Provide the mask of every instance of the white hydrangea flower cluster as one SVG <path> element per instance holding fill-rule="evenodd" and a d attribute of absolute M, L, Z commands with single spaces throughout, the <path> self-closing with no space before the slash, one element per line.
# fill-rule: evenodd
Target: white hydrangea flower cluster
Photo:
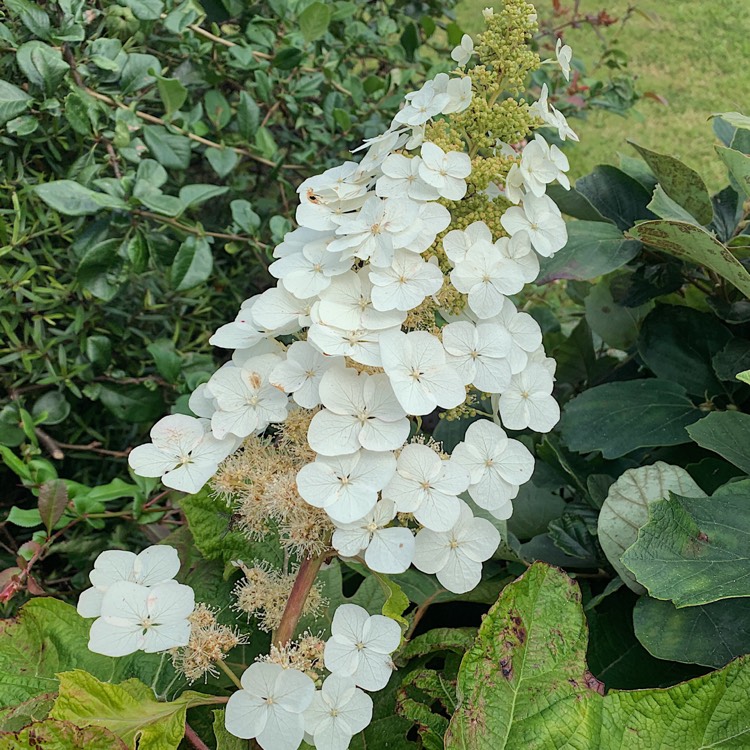
<path fill-rule="evenodd" d="M 99 555 L 90 574 L 92 587 L 81 593 L 76 611 L 83 617 L 96 618 L 91 626 L 88 647 L 93 652 L 111 656 L 123 656 L 141 650 L 147 653 L 160 652 L 187 645 L 190 634 L 189 615 L 194 611 L 194 591 L 188 586 L 177 583 L 174 579 L 181 567 L 176 549 L 166 545 L 154 545 L 137 554 L 120 550 L 108 550 Z"/>
<path fill-rule="evenodd" d="M 243 444 L 298 409 L 312 410 L 306 439 L 315 457 L 300 469 L 295 480 L 299 496 L 311 506 L 324 510 L 334 526 L 331 545 L 341 557 L 359 557 L 374 572 L 398 575 L 413 565 L 452 592 L 465 593 L 480 583 L 483 563 L 493 556 L 501 540 L 497 528 L 486 516 L 509 519 L 519 487 L 531 478 L 535 459 L 527 448 L 502 429 L 550 431 L 561 414 L 552 394 L 556 363 L 545 355 L 540 327 L 530 315 L 518 311 L 510 298 L 539 275 L 539 256 L 550 257 L 567 243 L 566 223 L 545 189 L 554 181 L 569 189 L 567 157 L 538 135 L 520 148 L 498 142 L 496 152 L 515 161 L 500 192 L 512 203 L 499 220 L 507 236 L 495 237 L 484 220 L 450 231 L 451 215 L 445 203 L 463 200 L 473 165 L 468 151 L 446 150 L 428 139 L 433 119 L 465 111 L 472 102 L 472 78 L 459 69 L 453 77 L 441 73 L 407 96 L 387 131 L 362 144 L 363 157 L 305 180 L 298 188 L 297 227 L 276 247 L 270 271 L 278 285 L 244 302 L 235 320 L 218 329 L 210 342 L 234 352 L 230 360 L 192 394 L 189 404 L 196 417 L 168 415 L 152 429 L 152 443 L 133 450 L 129 464 L 138 475 L 160 476 L 168 487 L 196 493 L 216 471 L 218 464 Z M 329 675 L 318 690 L 309 674 L 268 661 L 249 666 L 226 708 L 226 729 L 240 738 L 254 738 L 264 750 L 296 750 L 303 738 L 320 750 L 342 750 L 372 719 L 372 701 L 365 692 L 384 688 L 393 668 L 390 655 L 400 645 L 401 629 L 395 621 L 346 603 L 337 609 L 323 658 Z M 126 574 L 92 576 L 90 617 L 100 613 L 107 634 L 122 626 L 105 613 L 112 590 L 138 603 L 121 639 L 129 647 L 158 650 L 149 602 L 174 594 L 175 621 L 184 621 L 188 596 L 177 602 L 178 583 L 159 581 L 149 590 L 130 567 Z M 463 406 L 471 389 L 490 396 L 493 414 L 472 423 L 450 456 L 439 445 L 414 435 L 426 415 Z M 561 114 L 548 104 L 546 87 L 530 111 L 565 138 L 578 139 Z M 475 52 L 467 35 L 451 56 L 463 69 Z M 177 645 L 188 640 L 171 620 L 158 628 Z M 423 305 L 432 305 L 434 326 L 409 315 Z M 463 309 L 442 307 L 445 291 L 463 302 Z M 571 56 L 562 48 L 557 56 L 566 70 Z M 149 594 L 142 603 L 132 586 Z"/>
<path fill-rule="evenodd" d="M 371 615 L 359 605 L 344 604 L 337 609 L 331 626 L 332 634 L 325 647 L 324 657 L 325 667 L 330 673 L 318 691 L 311 677 L 297 669 L 286 669 L 275 663 L 256 662 L 245 671 L 241 678 L 242 689 L 231 696 L 226 708 L 226 728 L 231 734 L 244 739 L 255 739 L 263 750 L 296 750 L 303 739 L 319 750 L 346 750 L 353 736 L 364 729 L 372 721 L 373 701 L 364 691 L 378 691 L 386 686 L 393 669 L 390 656 L 401 643 L 401 628 L 395 621 L 382 615 Z"/>
<path fill-rule="evenodd" d="M 529 314 L 517 311 L 510 298 L 539 275 L 539 256 L 549 257 L 565 245 L 568 233 L 558 208 L 544 191 L 555 180 L 568 189 L 566 156 L 538 135 L 524 146 L 508 174 L 504 194 L 513 205 L 500 217 L 508 236 L 495 238 L 482 220 L 443 235 L 442 248 L 452 268 L 444 274 L 435 255 L 423 257 L 452 220 L 441 200 L 458 201 L 465 195 L 472 162 L 466 152 L 445 150 L 424 139 L 425 125 L 438 116 L 466 110 L 472 99 L 471 76 L 440 74 L 409 95 L 387 131 L 363 144 L 364 156 L 306 180 L 298 188 L 297 227 L 276 248 L 270 270 L 279 284 L 245 302 L 234 321 L 219 328 L 210 342 L 235 351 L 231 359 L 193 393 L 189 405 L 198 418 L 176 415 L 164 418 L 152 431 L 153 444 L 134 449 L 129 462 L 137 474 L 162 475 L 167 485 L 194 492 L 206 482 L 220 461 L 246 439 L 285 419 L 291 408 L 319 409 L 310 422 L 307 441 L 317 457 L 297 474 L 298 494 L 312 506 L 324 509 L 336 527 L 331 544 L 344 556 L 361 555 L 373 571 L 401 573 L 411 565 L 437 575 L 446 587 L 459 594 L 474 587 L 500 539 L 492 523 L 474 517 L 467 499 L 501 519 L 509 518 L 518 488 L 531 476 L 533 457 L 520 442 L 508 439 L 501 427 L 548 432 L 560 418 L 553 396 L 554 362 L 543 354 L 541 329 Z M 409 442 L 415 418 L 464 404 L 469 387 L 491 396 L 496 422 L 476 422 L 449 458 L 432 446 Z M 408 314 L 448 284 L 467 297 L 463 312 L 438 311 L 449 323 L 438 330 L 413 330 L 405 326 Z M 544 95 L 531 109 L 546 122 L 560 128 L 565 118 L 548 105 Z M 474 47 L 467 36 L 453 55 L 462 67 L 470 59 Z M 398 516 L 408 513 L 422 529 L 415 534 Z M 498 144 L 503 154 L 517 155 L 509 144 Z"/>

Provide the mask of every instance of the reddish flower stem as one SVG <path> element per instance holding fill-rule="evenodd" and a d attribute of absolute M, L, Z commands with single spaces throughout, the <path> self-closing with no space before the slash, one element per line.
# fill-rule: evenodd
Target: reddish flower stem
<path fill-rule="evenodd" d="M 325 553 L 318 556 L 305 559 L 300 566 L 279 626 L 274 634 L 273 641 L 275 646 L 282 647 L 292 640 L 303 611 L 305 603 L 322 564 L 326 557 Z"/>

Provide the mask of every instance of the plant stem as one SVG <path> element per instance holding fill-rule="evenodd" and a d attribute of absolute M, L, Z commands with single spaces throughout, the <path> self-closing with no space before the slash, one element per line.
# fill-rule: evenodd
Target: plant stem
<path fill-rule="evenodd" d="M 185 726 L 185 739 L 189 741 L 196 750 L 210 750 L 210 749 L 186 721 Z"/>
<path fill-rule="evenodd" d="M 313 557 L 305 559 L 300 566 L 279 626 L 274 634 L 273 643 L 278 647 L 283 647 L 292 639 L 303 611 L 304 605 L 322 564 L 326 557 L 326 553 Z"/>
<path fill-rule="evenodd" d="M 216 665 L 227 675 L 237 688 L 244 689 L 239 679 L 236 675 L 226 664 L 223 660 L 217 660 Z"/>

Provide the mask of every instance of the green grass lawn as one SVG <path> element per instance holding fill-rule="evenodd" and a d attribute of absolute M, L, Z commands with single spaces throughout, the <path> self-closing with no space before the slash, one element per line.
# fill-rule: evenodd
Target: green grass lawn
<path fill-rule="evenodd" d="M 739 111 L 750 114 L 750 40 L 749 0 L 633 0 L 639 8 L 655 18 L 653 22 L 637 14 L 628 22 L 620 37 L 619 45 L 629 57 L 631 72 L 637 76 L 640 92 L 653 91 L 668 100 L 667 107 L 646 97 L 637 105 L 637 111 L 624 118 L 600 111 L 591 112 L 586 123 L 575 119 L 571 124 L 580 135 L 581 143 L 568 149 L 572 176 L 582 176 L 598 163 L 618 163 L 618 152 L 636 154 L 625 141 L 630 138 L 648 147 L 676 155 L 702 174 L 711 188 L 716 189 L 726 183 L 725 171 L 712 149 L 715 142 L 708 116 L 714 112 Z M 599 42 L 591 31 L 569 30 L 564 39 L 573 47 L 574 55 L 589 65 L 597 56 Z M 482 28 L 481 9 L 492 4 L 484 0 L 463 0 L 458 7 L 458 21 L 470 34 Z M 589 14 L 605 8 L 612 16 L 622 14 L 629 5 L 628 0 L 582 0 L 581 9 Z M 551 0 L 541 0 L 536 4 L 541 14 L 549 12 Z"/>

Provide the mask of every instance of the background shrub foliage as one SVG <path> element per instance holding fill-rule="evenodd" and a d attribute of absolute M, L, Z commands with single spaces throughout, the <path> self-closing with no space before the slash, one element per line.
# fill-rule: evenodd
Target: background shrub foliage
<path fill-rule="evenodd" d="M 246 297 L 266 287 L 269 250 L 289 229 L 289 204 L 301 179 L 344 160 L 351 143 L 384 130 L 404 88 L 431 68 L 430 45 L 461 33 L 444 14 L 451 4 L 426 2 L 209 2 L 205 4 L 143 0 L 92 3 L 78 0 L 44 3 L 9 0 L 0 29 L 0 159 L 4 200 L 0 216 L 2 341 L 0 372 L 13 400 L 0 415 L 0 442 L 13 447 L 42 435 L 18 430 L 19 409 L 74 456 L 77 479 L 106 480 L 122 469 L 66 446 L 98 442 L 106 449 L 122 450 L 140 441 L 146 425 L 164 413 L 214 370 L 208 337 Z"/>
<path fill-rule="evenodd" d="M 288 207 L 300 178 L 345 159 L 347 144 L 383 129 L 404 85 L 431 69 L 430 44 L 450 41 L 460 31 L 430 3 L 218 3 L 166 5 L 158 0 L 124 0 L 122 5 L 6 0 L 7 17 L 0 26 L 0 145 L 6 202 L 0 215 L 3 348 L 0 369 L 9 397 L 0 415 L 0 449 L 18 501 L 4 524 L 2 594 L 7 608 L 32 597 L 0 646 L 0 672 L 11 675 L 34 654 L 34 677 L 0 681 L 0 731 L 23 733 L 30 720 L 47 717 L 56 691 L 73 695 L 81 686 L 79 668 L 90 673 L 86 695 L 98 695 L 114 715 L 136 697 L 154 743 L 181 730 L 189 707 L 192 727 L 217 747 L 233 747 L 209 708 L 213 697 L 189 692 L 170 702 L 117 694 L 111 683 L 137 676 L 165 700 L 175 672 L 148 658 L 118 662 L 86 652 L 86 626 L 65 603 L 39 595 L 71 596 L 82 587 L 95 552 L 168 536 L 184 560 L 182 577 L 202 599 L 228 604 L 234 573 L 225 563 L 249 551 L 247 539 L 215 515 L 209 498 L 158 492 L 154 481 L 126 477 L 120 457 L 169 406 L 183 410 L 185 397 L 214 367 L 207 337 L 250 293 L 266 284 L 267 249 L 288 230 Z M 322 585 L 332 609 L 344 600 L 405 610 L 412 638 L 395 656 L 399 669 L 379 702 L 374 721 L 352 747 L 553 748 L 575 738 L 579 747 L 657 747 L 697 700 L 705 722 L 678 740 L 686 750 L 748 738 L 748 666 L 742 655 L 750 651 L 750 568 L 747 561 L 750 479 L 750 254 L 750 119 L 731 112 L 713 120 L 729 185 L 710 196 L 700 176 L 676 159 L 635 145 L 618 167 L 601 165 L 567 191 L 549 190 L 569 219 L 569 244 L 543 267 L 540 284 L 524 301 L 544 329 L 546 350 L 558 361 L 556 396 L 564 406 L 561 424 L 546 437 L 519 435 L 537 455 L 536 471 L 501 530 L 505 541 L 476 590 L 458 597 L 415 571 L 394 577 L 387 600 L 377 581 L 338 563 L 325 572 Z M 49 736 L 94 723 L 85 706 L 69 703 L 44 724 Z M 471 420 L 439 421 L 433 435 L 450 449 L 461 440 Z M 261 632 L 229 659 L 246 665 L 269 645 Z M 544 655 L 544 670 L 526 673 L 526 652 Z M 85 742 L 112 743 L 91 726 Z M 125 722 L 122 738 L 131 747 L 137 730 Z M 251 553 L 272 559 L 277 550 L 255 549 Z M 560 711 L 543 713 L 552 694 Z M 494 603 L 475 638 L 480 616 Z"/>

